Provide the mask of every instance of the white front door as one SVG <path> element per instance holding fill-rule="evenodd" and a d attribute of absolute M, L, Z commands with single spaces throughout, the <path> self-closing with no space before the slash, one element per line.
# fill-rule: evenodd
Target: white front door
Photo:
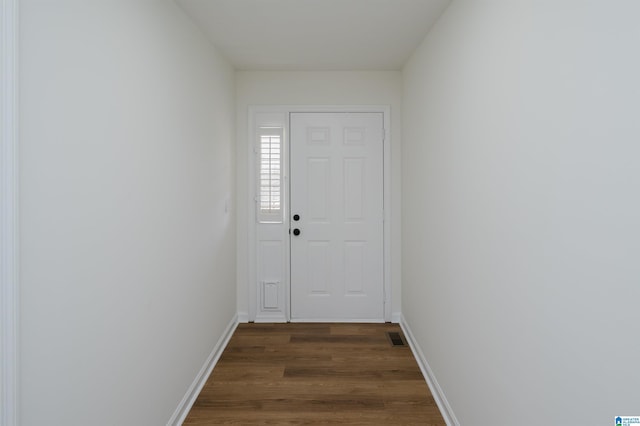
<path fill-rule="evenodd" d="M 383 236 L 383 164 L 384 118 L 382 113 L 290 113 L 290 207 L 291 241 L 291 320 L 342 321 L 384 321 Z"/>

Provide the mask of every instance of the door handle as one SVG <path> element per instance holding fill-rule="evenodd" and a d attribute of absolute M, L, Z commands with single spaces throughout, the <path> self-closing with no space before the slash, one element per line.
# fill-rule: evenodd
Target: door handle
<path fill-rule="evenodd" d="M 293 234 L 296 236 L 299 236 L 301 233 L 300 229 L 296 228 L 293 230 Z"/>

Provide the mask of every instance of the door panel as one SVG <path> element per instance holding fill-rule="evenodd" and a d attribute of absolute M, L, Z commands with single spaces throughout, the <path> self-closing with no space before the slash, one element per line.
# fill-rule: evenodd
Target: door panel
<path fill-rule="evenodd" d="M 291 319 L 296 320 L 384 320 L 383 257 L 383 113 L 291 113 L 290 164 L 291 227 L 300 231 L 299 235 L 291 234 Z M 299 220 L 294 220 L 294 215 L 299 215 Z"/>

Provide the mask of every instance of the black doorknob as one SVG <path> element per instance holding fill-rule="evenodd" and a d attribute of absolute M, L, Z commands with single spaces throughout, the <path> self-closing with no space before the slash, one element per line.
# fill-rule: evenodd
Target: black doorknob
<path fill-rule="evenodd" d="M 295 221 L 299 221 L 300 219 L 300 215 L 296 214 L 294 215 L 293 216 L 293 220 Z"/>
<path fill-rule="evenodd" d="M 297 228 L 293 230 L 293 234 L 296 236 L 300 235 L 301 232 L 299 228 L 298 230 Z"/>

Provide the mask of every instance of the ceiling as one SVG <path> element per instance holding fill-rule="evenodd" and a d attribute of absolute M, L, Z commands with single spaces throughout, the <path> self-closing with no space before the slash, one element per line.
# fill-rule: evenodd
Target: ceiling
<path fill-rule="evenodd" d="M 451 0 L 175 0 L 203 30 L 212 42 L 238 70 L 399 70 L 424 38 L 429 29 L 449 4 Z"/>

